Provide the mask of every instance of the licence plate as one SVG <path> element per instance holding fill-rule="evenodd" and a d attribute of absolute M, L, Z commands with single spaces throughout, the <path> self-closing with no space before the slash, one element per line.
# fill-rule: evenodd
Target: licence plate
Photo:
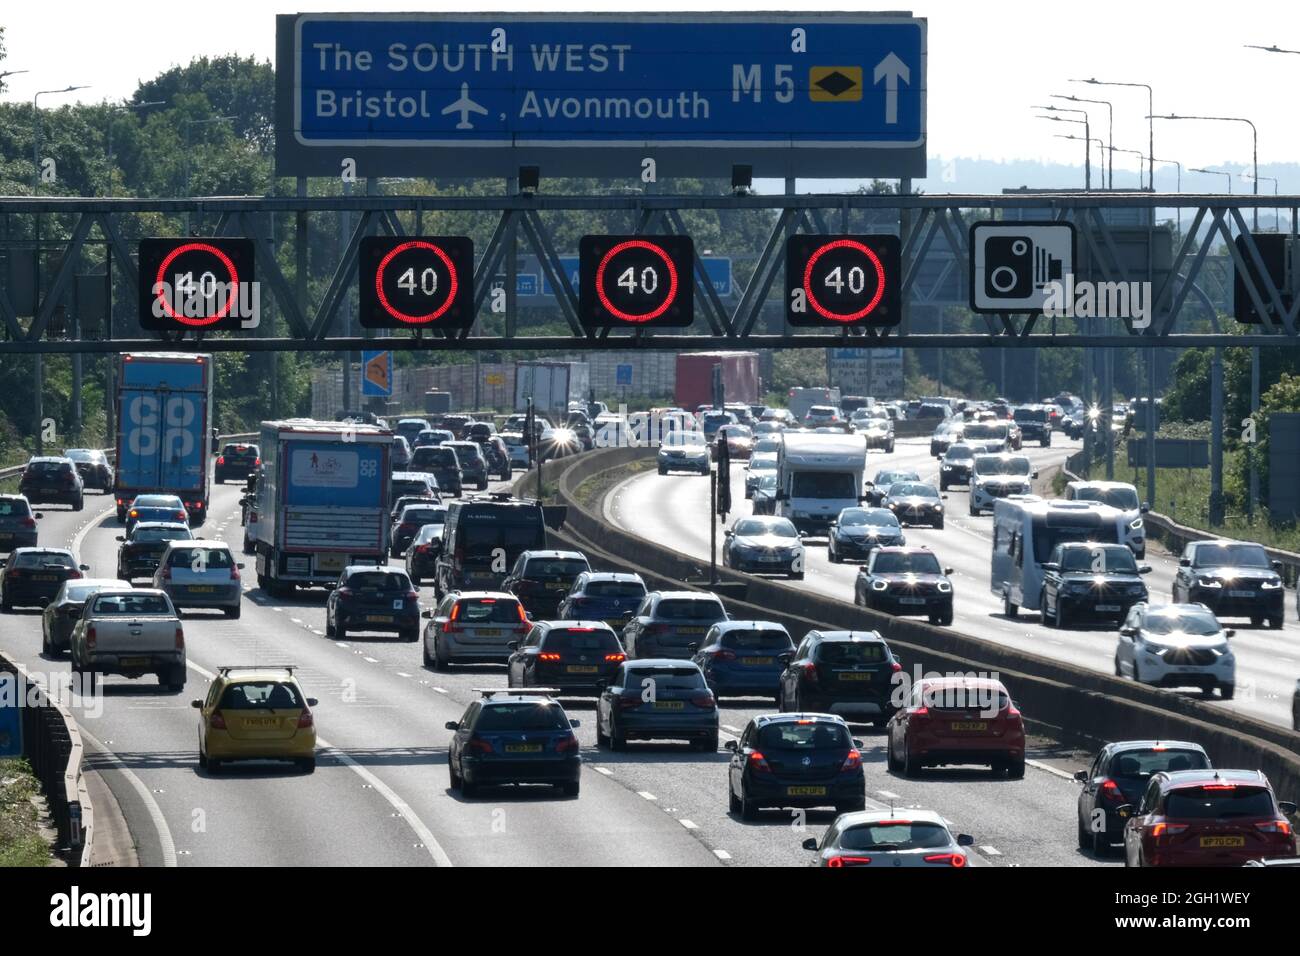
<path fill-rule="evenodd" d="M 393 619 L 392 615 L 366 615 L 366 622 L 381 623 L 391 623 Z"/>
<path fill-rule="evenodd" d="M 14 536 L 12 532 L 0 532 L 0 540 L 10 540 Z"/>
<path fill-rule="evenodd" d="M 249 728 L 274 728 L 278 726 L 278 719 L 274 718 L 246 718 L 244 721 L 245 726 Z"/>
<path fill-rule="evenodd" d="M 216 589 L 212 586 L 190 586 L 187 590 L 191 593 L 212 593 Z"/>
<path fill-rule="evenodd" d="M 1119 605 L 1096 605 L 1096 611 L 1108 613 L 1115 612 L 1119 612 L 1121 609 Z"/>
<path fill-rule="evenodd" d="M 987 723 L 980 721 L 957 721 L 950 724 L 951 731 L 983 731 L 987 729 Z"/>
<path fill-rule="evenodd" d="M 577 673 L 586 674 L 597 673 L 599 669 L 595 666 L 587 665 L 568 665 L 565 670 L 570 673 Z"/>
<path fill-rule="evenodd" d="M 548 590 L 568 590 L 569 585 L 562 582 L 553 582 L 545 584 Z"/>
<path fill-rule="evenodd" d="M 1255 592 L 1251 590 L 1230 590 L 1228 594 L 1232 597 L 1241 598 L 1251 598 L 1255 597 Z"/>
<path fill-rule="evenodd" d="M 786 788 L 787 796 L 825 796 L 827 792 L 826 786 L 791 786 Z"/>
<path fill-rule="evenodd" d="M 55 575 L 33 575 L 33 580 L 45 582 L 57 581 L 58 577 Z"/>
<path fill-rule="evenodd" d="M 1244 836 L 1216 836 L 1214 837 L 1201 837 L 1199 841 L 1200 848 L 1240 848 L 1245 846 L 1245 840 Z"/>
<path fill-rule="evenodd" d="M 849 681 L 867 681 L 871 679 L 873 675 L 865 672 L 854 672 L 852 673 L 842 673 L 838 675 L 838 679 Z"/>
<path fill-rule="evenodd" d="M 501 636 L 501 630 L 496 628 L 484 628 L 482 629 L 478 629 L 474 632 L 477 636 L 486 637 L 497 637 Z"/>
<path fill-rule="evenodd" d="M 704 628 L 698 627 L 682 627 L 677 629 L 677 633 L 682 634 L 699 634 L 704 632 Z"/>
<path fill-rule="evenodd" d="M 541 744 L 507 744 L 504 749 L 508 753 L 539 753 L 543 749 Z"/>
<path fill-rule="evenodd" d="M 774 659 L 770 657 L 747 657 L 741 659 L 741 664 L 749 666 L 769 666 L 774 663 Z"/>
<path fill-rule="evenodd" d="M 900 604 L 907 605 L 925 605 L 925 598 L 909 597 L 903 597 L 899 599 Z"/>
<path fill-rule="evenodd" d="M 338 554 L 318 554 L 316 557 L 316 566 L 319 571 L 342 571 L 346 564 L 344 555 Z"/>
<path fill-rule="evenodd" d="M 654 708 L 658 710 L 684 710 L 684 702 L 680 701 L 655 701 Z"/>
<path fill-rule="evenodd" d="M 141 667 L 148 666 L 150 659 L 147 657 L 123 657 L 118 659 L 121 667 Z"/>

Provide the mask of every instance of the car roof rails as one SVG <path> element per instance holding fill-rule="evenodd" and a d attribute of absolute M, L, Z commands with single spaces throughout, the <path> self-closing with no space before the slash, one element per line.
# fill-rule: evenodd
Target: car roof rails
<path fill-rule="evenodd" d="M 232 671 L 239 670 L 283 670 L 292 675 L 299 665 L 293 664 L 270 664 L 228 665 L 217 666 L 219 675 L 224 676 Z"/>
<path fill-rule="evenodd" d="M 562 691 L 558 688 L 542 687 L 517 688 L 513 687 L 497 687 L 493 688 L 472 688 L 473 692 L 478 693 L 484 698 L 490 698 L 495 695 L 518 696 L 556 696 Z"/>

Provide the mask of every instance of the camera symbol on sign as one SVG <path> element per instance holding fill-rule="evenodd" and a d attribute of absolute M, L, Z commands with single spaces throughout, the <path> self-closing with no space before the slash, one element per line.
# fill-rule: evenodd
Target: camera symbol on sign
<path fill-rule="evenodd" d="M 1044 222 L 1040 223 L 992 221 L 972 224 L 970 235 L 971 265 L 971 308 L 978 312 L 1041 311 L 1051 289 L 1067 284 L 1075 267 L 1075 236 L 1073 224 L 1066 222 Z"/>
<path fill-rule="evenodd" d="M 1030 237 L 1021 235 L 989 237 L 985 247 L 985 295 L 989 298 L 1023 299 L 1043 290 L 1049 281 L 1063 279 L 1063 259 L 1036 245 Z"/>

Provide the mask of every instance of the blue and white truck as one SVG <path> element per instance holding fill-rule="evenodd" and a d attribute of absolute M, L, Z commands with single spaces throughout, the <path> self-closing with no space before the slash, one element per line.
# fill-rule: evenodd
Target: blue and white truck
<path fill-rule="evenodd" d="M 286 595 L 296 586 L 329 586 L 335 584 L 344 568 L 354 564 L 386 564 L 388 557 L 392 431 L 363 423 L 320 422 L 303 418 L 262 422 L 260 445 L 262 457 L 250 519 L 259 587 L 273 596 Z"/>
<path fill-rule="evenodd" d="M 213 416 L 213 363 L 211 354 L 161 353 L 125 353 L 120 356 L 117 384 L 116 468 L 114 494 L 118 520 L 123 522 L 132 499 L 141 494 L 175 494 L 183 501 L 192 525 L 204 523 L 209 506 Z"/>

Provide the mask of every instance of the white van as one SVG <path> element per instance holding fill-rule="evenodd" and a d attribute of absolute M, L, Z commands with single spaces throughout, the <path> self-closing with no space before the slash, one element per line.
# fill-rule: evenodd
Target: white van
<path fill-rule="evenodd" d="M 799 531 L 824 536 L 841 510 L 861 504 L 867 449 L 861 436 L 849 434 L 787 432 L 782 434 L 776 463 L 777 479 L 775 514 L 789 518 Z"/>
<path fill-rule="evenodd" d="M 1122 540 L 1128 545 L 1138 559 L 1145 558 L 1145 528 L 1143 516 L 1149 511 L 1149 504 L 1141 501 L 1136 487 L 1130 483 L 1114 481 L 1071 481 L 1066 485 L 1064 497 L 1068 500 L 1097 501 L 1119 509 L 1123 512 L 1124 523 Z"/>
<path fill-rule="evenodd" d="M 1015 617 L 1021 607 L 1027 610 L 1040 610 L 1043 585 L 1043 565 L 1057 544 L 1073 541 L 1104 543 L 1122 543 L 1121 533 L 1122 511 L 1096 502 L 1047 500 L 1034 496 L 1013 496 L 997 500 L 994 507 L 990 591 L 1002 599 L 1005 617 Z"/>

